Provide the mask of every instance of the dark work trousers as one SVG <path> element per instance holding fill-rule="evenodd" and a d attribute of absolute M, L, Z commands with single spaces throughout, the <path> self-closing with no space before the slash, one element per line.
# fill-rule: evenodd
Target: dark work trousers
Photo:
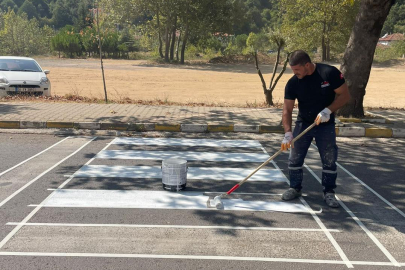
<path fill-rule="evenodd" d="M 294 148 L 291 148 L 288 163 L 290 182 L 290 187 L 298 190 L 302 190 L 303 172 L 302 167 L 309 148 L 314 137 L 320 155 L 323 167 L 322 176 L 322 184 L 324 193 L 329 192 L 333 192 L 336 187 L 337 169 L 336 164 L 338 153 L 338 149 L 336 142 L 335 123 L 326 122 L 314 127 L 308 132 L 294 143 Z M 310 125 L 308 123 L 297 121 L 293 132 L 293 136 L 296 137 Z"/>

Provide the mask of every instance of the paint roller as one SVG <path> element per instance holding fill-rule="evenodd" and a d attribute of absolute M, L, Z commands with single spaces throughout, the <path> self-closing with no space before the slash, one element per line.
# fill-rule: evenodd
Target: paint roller
<path fill-rule="evenodd" d="M 222 199 L 229 195 L 234 191 L 240 187 L 242 185 L 253 175 L 258 171 L 281 153 L 283 152 L 281 149 L 278 151 L 272 156 L 268 159 L 245 178 L 240 182 L 234 186 L 227 192 L 214 197 L 213 199 L 208 198 L 207 203 L 207 208 L 215 208 L 221 210 L 225 209 L 223 204 Z M 291 145 L 293 145 L 295 141 L 299 139 L 316 125 L 316 122 L 312 124 L 295 138 L 291 141 Z"/>

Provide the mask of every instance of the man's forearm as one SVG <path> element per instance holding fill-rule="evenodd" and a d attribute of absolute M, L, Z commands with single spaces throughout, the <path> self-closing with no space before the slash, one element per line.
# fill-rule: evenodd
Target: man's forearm
<path fill-rule="evenodd" d="M 292 114 L 283 114 L 282 121 L 282 122 L 284 129 L 285 133 L 287 132 L 291 132 L 292 130 Z"/>
<path fill-rule="evenodd" d="M 337 89 L 336 96 L 335 100 L 327 108 L 333 112 L 335 112 L 336 111 L 347 103 L 350 99 L 350 94 L 346 84 L 343 84 L 341 88 Z"/>

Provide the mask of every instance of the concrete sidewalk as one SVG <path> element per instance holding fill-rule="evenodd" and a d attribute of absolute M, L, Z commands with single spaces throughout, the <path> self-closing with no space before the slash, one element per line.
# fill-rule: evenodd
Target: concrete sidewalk
<path fill-rule="evenodd" d="M 25 128 L 89 129 L 98 130 L 143 131 L 203 132 L 228 132 L 283 133 L 281 122 L 282 109 L 273 108 L 247 108 L 225 107 L 200 107 L 178 106 L 156 106 L 125 104 L 95 104 L 73 103 L 53 103 L 47 102 L 43 103 L 27 102 L 2 102 L 0 106 L 0 128 L 20 129 Z M 366 119 L 343 119 L 336 121 L 338 136 L 371 137 L 405 137 L 405 111 L 389 110 L 374 110 L 369 113 L 375 117 Z"/>

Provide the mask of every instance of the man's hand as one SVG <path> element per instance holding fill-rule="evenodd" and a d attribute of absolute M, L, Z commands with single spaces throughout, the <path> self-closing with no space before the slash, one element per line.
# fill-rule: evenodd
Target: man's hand
<path fill-rule="evenodd" d="M 284 151 L 288 150 L 291 146 L 291 141 L 293 140 L 293 136 L 292 132 L 286 132 L 283 140 L 281 146 L 281 150 Z"/>
<path fill-rule="evenodd" d="M 330 115 L 332 112 L 330 109 L 326 108 L 322 110 L 317 116 L 315 120 L 316 124 L 319 125 L 321 123 L 328 122 L 330 118 Z"/>

